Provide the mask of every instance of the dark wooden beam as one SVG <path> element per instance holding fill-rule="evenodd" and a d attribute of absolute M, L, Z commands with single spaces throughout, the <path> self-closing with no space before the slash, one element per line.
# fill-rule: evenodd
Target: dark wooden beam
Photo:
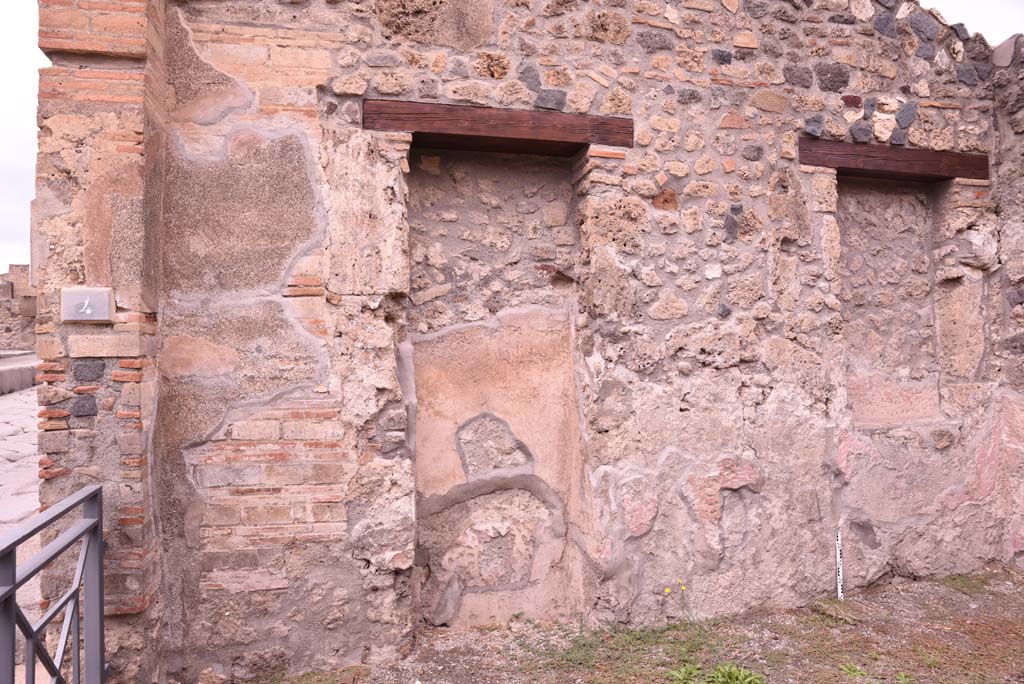
<path fill-rule="evenodd" d="M 363 101 L 363 129 L 413 132 L 415 145 L 425 147 L 564 156 L 571 156 L 590 144 L 633 147 L 633 119 L 533 110 L 509 109 L 390 100 L 370 100 Z"/>
<path fill-rule="evenodd" d="M 800 160 L 802 164 L 835 168 L 839 175 L 919 181 L 936 181 L 959 178 L 989 180 L 989 158 L 983 155 L 909 148 L 878 144 L 860 144 L 805 138 L 801 138 L 799 144 Z"/>

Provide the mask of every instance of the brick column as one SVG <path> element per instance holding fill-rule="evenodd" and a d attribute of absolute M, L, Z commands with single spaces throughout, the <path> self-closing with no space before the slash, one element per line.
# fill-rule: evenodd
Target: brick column
<path fill-rule="evenodd" d="M 103 484 L 106 510 L 106 610 L 108 617 L 108 657 L 114 665 L 114 682 L 134 679 L 146 657 L 140 657 L 139 621 L 152 600 L 156 584 L 156 538 L 150 503 L 149 446 L 156 383 L 151 343 L 156 330 L 155 311 L 147 296 L 146 231 L 143 193 L 147 0 L 92 1 L 82 0 L 40 0 L 40 46 L 53 63 L 40 74 L 37 191 L 32 220 L 33 280 L 38 290 L 37 353 L 43 361 L 39 368 L 41 502 L 45 508 L 85 485 Z M 112 288 L 117 305 L 111 324 L 63 323 L 60 314 L 61 289 L 74 286 Z M 60 595 L 68 579 L 55 570 L 43 581 L 44 602 Z"/>

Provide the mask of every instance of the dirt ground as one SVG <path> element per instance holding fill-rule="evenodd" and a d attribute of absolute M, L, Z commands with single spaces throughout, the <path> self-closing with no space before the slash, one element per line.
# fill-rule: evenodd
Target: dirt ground
<path fill-rule="evenodd" d="M 520 621 L 462 632 L 440 629 L 423 631 L 410 658 L 386 667 L 293 678 L 291 684 L 417 684 L 623 684 L 636 683 L 703 684 L 716 666 L 732 663 L 764 677 L 765 684 L 1024 684 L 1024 572 L 995 565 L 976 575 L 951 577 L 938 581 L 915 581 L 899 578 L 849 597 L 842 603 L 826 599 L 804 609 L 742 616 L 725 620 L 675 624 L 660 629 L 592 631 Z M 711 680 L 743 684 L 743 679 Z"/>

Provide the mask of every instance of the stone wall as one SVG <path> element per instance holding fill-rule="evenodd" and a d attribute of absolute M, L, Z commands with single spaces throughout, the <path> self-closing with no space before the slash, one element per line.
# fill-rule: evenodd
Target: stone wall
<path fill-rule="evenodd" d="M 34 344 L 35 292 L 30 283 L 29 265 L 11 265 L 8 273 L 0 274 L 0 351 L 33 350 Z"/>
<path fill-rule="evenodd" d="M 112 657 L 119 681 L 245 682 L 401 656 L 423 623 L 462 626 L 505 619 L 512 614 L 640 624 L 804 603 L 833 589 L 833 534 L 845 532 L 849 585 L 863 587 L 891 575 L 939 575 L 1022 558 L 1020 335 L 1018 220 L 1020 60 L 995 71 L 985 43 L 906 0 L 478 0 L 343 2 L 332 0 L 43 2 L 40 41 L 55 63 L 42 74 L 39 181 L 33 221 L 41 386 L 42 501 L 48 504 L 86 482 L 106 483 Z M 360 101 L 368 96 L 633 117 L 634 148 L 592 147 L 569 161 L 410 149 L 410 135 L 361 130 Z M 925 187 L 864 184 L 797 162 L 799 136 L 993 154 L 995 184 L 957 180 Z M 58 322 L 59 288 L 80 283 L 115 288 L 118 320 L 100 327 Z"/>

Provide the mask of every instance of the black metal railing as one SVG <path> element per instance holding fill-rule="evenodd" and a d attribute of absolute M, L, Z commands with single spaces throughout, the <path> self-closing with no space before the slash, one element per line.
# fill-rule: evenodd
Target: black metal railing
<path fill-rule="evenodd" d="M 104 621 L 102 489 L 99 485 L 82 489 L 0 537 L 0 684 L 13 684 L 15 673 L 15 649 L 19 630 L 25 640 L 25 684 L 35 684 L 37 658 L 49 675 L 52 684 L 104 684 L 106 673 L 104 646 Z M 71 587 L 59 598 L 49 604 L 37 622 L 31 623 L 17 602 L 17 590 L 80 540 L 81 545 Z M 17 560 L 17 547 L 81 506 L 81 518 L 69 525 L 30 559 L 19 566 Z M 48 624 L 63 612 L 63 622 L 53 656 L 46 648 L 45 634 Z M 69 644 L 71 648 L 70 663 L 65 668 L 64 661 Z M 84 665 L 81 657 L 84 644 Z"/>

